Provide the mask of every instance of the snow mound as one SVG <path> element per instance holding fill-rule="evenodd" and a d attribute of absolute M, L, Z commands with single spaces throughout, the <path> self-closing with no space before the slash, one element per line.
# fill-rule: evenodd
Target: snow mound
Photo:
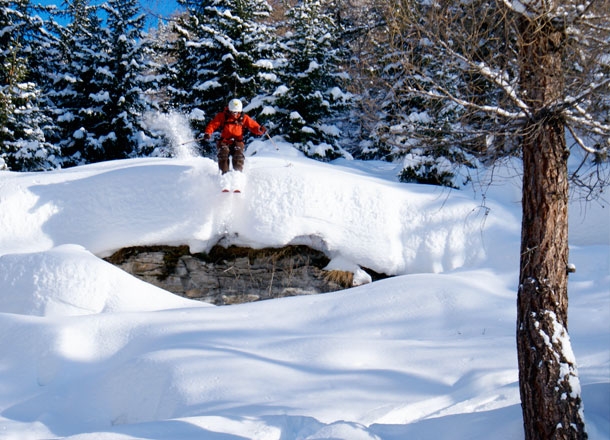
<path fill-rule="evenodd" d="M 351 167 L 320 163 L 297 155 L 279 155 L 255 144 L 246 162 L 247 183 L 241 195 L 223 194 L 217 165 L 211 159 L 139 159 L 111 162 L 40 174 L 7 173 L 0 188 L 0 197 L 11 211 L 2 218 L 5 228 L 0 231 L 0 253 L 37 252 L 63 244 L 79 244 L 98 256 L 105 256 L 125 246 L 188 244 L 193 252 L 205 252 L 220 241 L 227 246 L 232 244 L 256 248 L 281 247 L 287 244 L 308 245 L 347 265 L 363 267 L 391 275 L 446 272 L 459 268 L 473 268 L 496 253 L 518 255 L 513 239 L 518 236 L 517 218 L 510 212 L 491 202 L 484 206 L 465 192 L 430 186 L 400 184 L 383 178 L 368 176 Z M 498 237 L 506 241 L 499 248 Z"/>
<path fill-rule="evenodd" d="M 27 254 L 12 254 L 0 256 L 0 312 L 17 314 L 53 317 L 133 311 L 149 311 L 185 307 L 191 307 L 202 304 L 184 299 L 137 279 L 98 258 L 78 245 L 63 245 L 47 251 Z"/>

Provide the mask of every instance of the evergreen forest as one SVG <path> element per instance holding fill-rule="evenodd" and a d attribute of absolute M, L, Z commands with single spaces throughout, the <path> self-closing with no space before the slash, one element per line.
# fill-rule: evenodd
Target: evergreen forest
<path fill-rule="evenodd" d="M 507 18 L 507 2 L 480 0 L 443 5 L 417 0 L 178 0 L 180 7 L 171 17 L 159 17 L 155 25 L 137 0 L 67 0 L 59 6 L 42 6 L 34 0 L 0 0 L 0 165 L 15 172 L 49 170 L 114 159 L 172 155 L 171 140 L 153 122 L 156 114 L 178 114 L 187 120 L 195 138 L 200 138 L 206 124 L 233 97 L 243 100 L 246 112 L 267 128 L 270 135 L 289 142 L 309 156 L 324 161 L 341 157 L 384 160 L 400 163 L 400 181 L 428 183 L 459 187 L 478 166 L 506 157 L 519 156 L 523 110 L 512 96 L 519 92 L 520 78 L 515 26 Z M 565 96 L 578 100 L 579 123 L 567 132 L 570 146 L 588 147 L 578 179 L 593 192 L 600 189 L 591 180 L 597 165 L 607 161 L 610 94 L 608 90 L 609 60 L 601 55 L 608 46 L 608 31 L 588 27 L 588 42 L 596 41 L 596 46 L 571 47 L 562 72 L 579 78 L 577 90 Z M 199 154 L 213 156 L 214 144 L 198 142 Z M 601 86 L 585 94 L 592 80 Z M 595 24 L 594 6 L 587 19 Z"/>

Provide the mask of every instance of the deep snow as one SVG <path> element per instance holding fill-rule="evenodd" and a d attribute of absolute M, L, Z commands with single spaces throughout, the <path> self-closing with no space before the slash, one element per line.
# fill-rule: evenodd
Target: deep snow
<path fill-rule="evenodd" d="M 215 162 L 193 157 L 115 161 L 48 173 L 0 173 L 0 438 L 15 439 L 240 439 L 523 439 L 517 376 L 515 333 L 520 214 L 518 181 L 509 177 L 513 170 L 495 170 L 493 183 L 459 191 L 435 187 L 395 183 L 393 164 L 342 160 L 329 165 L 306 159 L 285 143 L 255 142 L 249 147 L 243 195 L 222 194 Z M 206 251 L 218 241 L 259 247 L 306 243 L 329 254 L 332 267 L 356 270 L 363 267 L 399 276 L 332 294 L 290 298 L 219 308 L 183 299 L 131 277 L 100 259 L 123 246 L 153 244 L 188 244 L 194 252 Z M 607 207 L 574 203 L 571 212 L 571 259 L 578 271 L 570 276 L 570 334 L 579 369 L 590 439 L 610 439 L 610 225 Z"/>

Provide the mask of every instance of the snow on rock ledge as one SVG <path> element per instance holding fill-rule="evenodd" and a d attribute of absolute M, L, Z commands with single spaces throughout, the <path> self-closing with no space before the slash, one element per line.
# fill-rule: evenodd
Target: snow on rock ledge
<path fill-rule="evenodd" d="M 188 245 L 192 253 L 207 252 L 218 243 L 258 249 L 291 245 L 306 245 L 324 253 L 333 261 L 338 258 L 385 274 L 437 273 L 475 266 L 495 253 L 506 254 L 504 243 L 513 242 L 519 231 L 511 213 L 489 200 L 485 207 L 468 192 L 430 186 L 396 183 L 393 174 L 377 177 L 358 169 L 358 163 L 327 164 L 300 157 L 256 150 L 257 154 L 246 159 L 247 183 L 241 195 L 221 194 L 217 164 L 208 158 L 170 159 L 136 159 L 107 162 L 45 173 L 2 173 L 0 184 L 0 198 L 4 206 L 0 213 L 0 255 L 19 252 L 39 252 L 64 244 L 79 244 L 97 256 L 105 257 L 124 247 L 155 245 Z"/>

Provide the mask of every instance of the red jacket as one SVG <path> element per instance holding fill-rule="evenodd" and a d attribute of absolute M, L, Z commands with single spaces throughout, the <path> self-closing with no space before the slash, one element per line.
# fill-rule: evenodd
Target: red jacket
<path fill-rule="evenodd" d="M 243 141 L 243 128 L 246 128 L 255 135 L 262 135 L 266 132 L 259 124 L 246 114 L 242 113 L 236 116 L 230 113 L 227 108 L 222 112 L 218 113 L 208 125 L 205 130 L 205 134 L 211 134 L 221 128 L 221 139 L 233 139 L 237 141 Z"/>

